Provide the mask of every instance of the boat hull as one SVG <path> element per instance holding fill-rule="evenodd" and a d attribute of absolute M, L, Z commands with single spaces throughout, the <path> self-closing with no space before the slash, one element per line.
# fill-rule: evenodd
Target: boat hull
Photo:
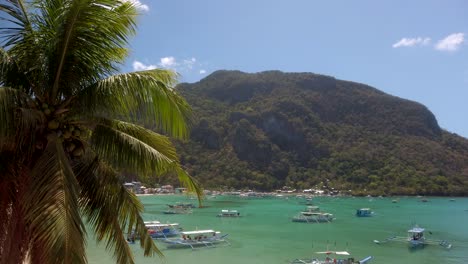
<path fill-rule="evenodd" d="M 311 223 L 324 223 L 333 221 L 333 218 L 317 218 L 295 217 L 291 220 L 294 222 Z"/>
<path fill-rule="evenodd" d="M 148 234 L 154 239 L 161 238 L 174 237 L 179 235 L 181 233 L 177 230 L 171 229 L 163 229 L 162 231 L 158 231 Z"/>
<path fill-rule="evenodd" d="M 223 238 L 226 236 L 222 236 L 224 237 L 210 238 L 198 240 L 194 240 L 174 239 L 165 239 L 161 241 L 165 243 L 166 243 L 167 248 L 190 248 L 195 249 L 193 248 L 208 247 L 213 247 L 217 246 L 221 244 L 230 244 Z"/>

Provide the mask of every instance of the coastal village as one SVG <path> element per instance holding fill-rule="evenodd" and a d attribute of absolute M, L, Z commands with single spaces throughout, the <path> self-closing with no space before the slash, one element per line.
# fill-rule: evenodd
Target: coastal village
<path fill-rule="evenodd" d="M 339 191 L 331 190 L 330 191 L 318 189 L 309 189 L 299 190 L 291 188 L 287 186 L 284 186 L 280 189 L 276 190 L 273 192 L 258 192 L 250 190 L 232 190 L 228 191 L 210 190 L 204 190 L 204 195 L 229 195 L 245 197 L 256 197 L 270 195 L 278 196 L 280 197 L 284 195 L 298 194 L 321 195 L 337 195 L 341 193 Z M 125 182 L 123 185 L 125 188 L 138 195 L 165 194 L 183 194 L 187 192 L 187 188 L 179 187 L 175 187 L 171 185 L 163 185 L 159 187 L 153 188 L 148 188 L 144 186 L 141 182 L 135 181 Z"/>

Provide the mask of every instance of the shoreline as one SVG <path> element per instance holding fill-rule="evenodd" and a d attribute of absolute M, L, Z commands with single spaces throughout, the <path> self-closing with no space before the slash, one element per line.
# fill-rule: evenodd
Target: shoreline
<path fill-rule="evenodd" d="M 203 194 L 205 197 L 212 196 L 237 196 L 246 198 L 265 197 L 275 197 L 279 198 L 286 197 L 304 198 L 325 197 L 347 197 L 370 198 L 396 198 L 396 199 L 405 197 L 410 198 L 426 199 L 429 198 L 446 198 L 450 199 L 463 198 L 468 198 L 463 196 L 447 196 L 409 195 L 405 195 L 383 196 L 385 195 L 377 196 L 373 196 L 369 195 L 365 196 L 361 195 L 340 195 L 342 194 L 334 195 L 314 194 L 298 192 L 290 193 L 263 192 L 241 192 L 237 193 L 229 192 L 224 192 L 212 191 L 216 193 Z M 196 197 L 196 195 L 191 193 L 150 193 L 146 194 L 134 194 L 139 197 L 148 196 L 174 196 L 178 195 L 180 196 L 184 195 L 187 196 Z"/>

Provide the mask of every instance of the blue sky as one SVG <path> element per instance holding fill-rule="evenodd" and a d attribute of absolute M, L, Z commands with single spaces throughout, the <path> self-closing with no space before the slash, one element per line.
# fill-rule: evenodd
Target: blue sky
<path fill-rule="evenodd" d="M 210 0 L 139 0 L 141 15 L 139 19 L 137 34 L 131 41 L 131 54 L 124 68 L 128 71 L 159 67 L 174 69 L 180 73 L 182 82 L 195 82 L 217 70 L 223 69 L 256 72 L 268 70 L 279 70 L 287 72 L 311 72 L 371 85 L 389 94 L 416 101 L 426 105 L 435 115 L 442 128 L 468 138 L 468 14 L 468 0 L 442 0 L 438 1 L 422 0 L 394 0 L 390 1 L 358 0 L 353 1 L 343 0 L 240 0 L 232 1 Z"/>

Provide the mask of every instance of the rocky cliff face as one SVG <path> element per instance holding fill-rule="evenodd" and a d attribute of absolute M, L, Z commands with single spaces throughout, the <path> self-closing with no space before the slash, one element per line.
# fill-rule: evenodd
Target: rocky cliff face
<path fill-rule="evenodd" d="M 365 189 L 382 184 L 391 184 L 390 188 L 374 188 L 375 192 L 440 194 L 462 192 L 458 183 L 467 184 L 468 172 L 468 144 L 466 140 L 442 130 L 431 112 L 421 104 L 389 95 L 369 86 L 352 82 L 337 80 L 332 77 L 308 73 L 285 73 L 274 71 L 251 74 L 234 71 L 218 71 L 195 84 L 181 84 L 178 88 L 194 108 L 196 119 L 190 142 L 179 145 L 183 161 L 191 173 L 208 186 L 222 185 L 263 189 L 275 188 L 286 184 L 306 188 L 316 186 L 345 189 Z M 413 154 L 421 147 L 429 153 Z M 451 153 L 450 158 L 441 153 Z"/>

